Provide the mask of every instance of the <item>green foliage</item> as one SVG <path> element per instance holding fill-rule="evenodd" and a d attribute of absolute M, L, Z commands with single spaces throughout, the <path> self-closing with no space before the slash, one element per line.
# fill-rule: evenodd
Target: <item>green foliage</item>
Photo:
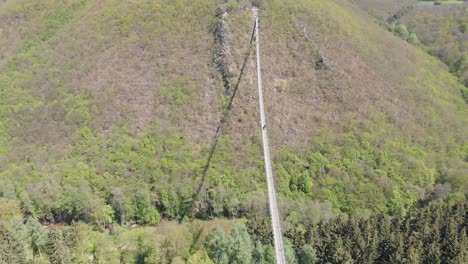
<path fill-rule="evenodd" d="M 311 245 L 307 244 L 306 244 L 304 245 L 303 245 L 299 254 L 299 259 L 298 263 L 301 264 L 313 264 L 318 263 L 318 259 L 316 255 L 316 251 Z"/>
<path fill-rule="evenodd" d="M 160 220 L 160 216 L 154 205 L 152 205 L 149 192 L 145 188 L 137 189 L 133 200 L 135 201 L 133 205 L 135 211 L 135 215 L 136 221 L 138 223 L 158 224 Z"/>
<path fill-rule="evenodd" d="M 47 252 L 46 249 L 48 238 L 48 230 L 43 227 L 35 218 L 29 218 L 26 223 L 25 225 L 27 236 L 29 240 L 29 244 L 32 251 L 34 257 L 38 256 L 41 257 L 41 255 L 45 252 Z"/>
<path fill-rule="evenodd" d="M 233 226 L 228 235 L 226 235 L 221 229 L 215 229 L 209 236 L 206 243 L 208 254 L 215 263 L 251 263 L 252 260 L 253 244 L 244 224 L 237 224 Z"/>
<path fill-rule="evenodd" d="M 238 2 L 235 0 L 229 0 L 226 4 L 226 11 L 228 12 L 232 12 L 238 9 Z"/>
<path fill-rule="evenodd" d="M 226 249 L 229 261 L 228 263 L 251 263 L 253 243 L 252 242 L 246 228 L 244 224 L 238 224 L 233 226 L 228 235 L 227 240 L 227 247 Z"/>
<path fill-rule="evenodd" d="M 118 118 L 125 112 L 131 112 L 132 107 L 120 112 L 109 103 L 127 94 L 138 94 L 143 91 L 128 92 L 120 86 L 98 91 L 76 86 L 81 72 L 93 72 L 91 65 L 80 65 L 93 56 L 90 50 L 112 50 L 112 43 L 121 47 L 137 46 L 151 54 L 192 54 L 191 46 L 184 39 L 202 39 L 203 43 L 209 43 L 201 32 L 215 19 L 216 3 L 208 1 L 176 1 L 170 4 L 111 1 L 96 9 L 95 3 L 84 1 L 52 1 L 44 16 L 37 17 L 31 10 L 44 8 L 43 4 L 19 7 L 15 12 L 26 12 L 39 26 L 27 32 L 27 42 L 22 43 L 0 73 L 1 96 L 1 139 L 9 139 L 0 144 L 2 153 L 0 180 L 9 182 L 0 188 L 1 195 L 20 200 L 22 209 L 42 222 L 68 223 L 82 221 L 105 228 L 113 222 L 124 224 L 157 224 L 162 219 L 175 219 L 183 216 L 207 219 L 215 217 L 241 217 L 255 214 L 252 209 L 244 210 L 249 193 L 265 189 L 259 144 L 254 140 L 238 143 L 236 130 L 222 137 L 207 166 L 210 140 L 197 147 L 191 142 L 201 134 L 188 137 L 184 131 L 193 127 L 186 123 L 189 115 L 200 125 L 197 114 L 188 114 L 194 111 L 210 112 L 218 110 L 217 105 L 201 106 L 202 76 L 211 76 L 202 72 L 193 75 L 175 58 L 161 57 L 156 68 L 148 66 L 145 70 L 158 77 L 157 86 L 154 108 L 144 109 L 155 121 L 151 124 Z M 449 133 L 446 139 L 418 125 L 393 124 L 389 112 L 389 118 L 368 129 L 346 127 L 344 135 L 328 131 L 318 136 L 316 145 L 303 149 L 284 148 L 276 158 L 275 173 L 279 181 L 278 189 L 289 202 L 296 200 L 327 200 L 336 208 L 351 214 L 375 212 L 398 212 L 422 199 L 439 177 L 439 173 L 452 157 L 441 160 L 441 149 L 453 149 L 460 140 L 460 132 Z M 363 21 L 354 18 L 347 8 L 331 2 L 316 4 L 302 1 L 288 5 L 279 1 L 265 2 L 265 23 L 271 23 L 271 29 L 287 36 L 301 31 L 289 22 L 292 14 L 307 25 L 306 17 L 317 17 L 327 22 L 320 23 L 320 31 L 349 35 L 351 45 Z M 77 34 L 91 26 L 98 32 L 106 28 L 111 32 L 88 38 L 76 38 L 79 44 L 59 43 L 67 38 L 68 24 L 77 26 Z M 433 68 L 416 76 L 430 76 L 425 86 L 444 95 L 438 80 L 445 80 L 447 76 L 432 75 Z M 234 17 L 244 15 L 240 2 L 232 1 L 226 3 Z M 436 126 L 444 119 L 432 112 L 418 118 Z M 87 24 L 94 19 L 76 19 L 83 14 L 100 18 L 95 24 Z M 450 176 L 454 183 L 460 183 L 460 172 Z M 57 57 L 62 45 L 71 52 Z M 433 112 L 445 109 L 452 101 L 447 101 Z M 410 127 L 407 133 L 400 131 L 399 125 Z M 192 21 L 201 21 L 201 27 L 194 27 Z M 135 132 L 133 122 L 143 126 Z M 86 49 L 80 49 L 80 44 L 89 44 Z M 106 117 L 119 121 L 105 122 Z M 331 14 L 329 10 L 335 10 L 341 15 Z M 410 142 L 415 138 L 421 138 L 420 142 Z M 313 45 L 305 43 L 308 51 Z"/>
<path fill-rule="evenodd" d="M 468 69 L 463 61 L 466 53 L 466 42 L 463 38 L 467 23 L 466 10 L 466 6 L 455 4 L 451 5 L 445 5 L 437 7 L 419 6 L 410 14 L 401 18 L 401 23 L 405 23 L 410 31 L 416 34 L 421 42 L 425 46 L 429 53 L 436 56 L 449 66 L 451 72 L 459 78 L 460 82 L 467 86 L 467 73 Z"/>
<path fill-rule="evenodd" d="M 0 8 L 0 24 L 21 38 L 16 42 L 0 37 L 0 223 L 14 226 L 2 235 L 8 242 L 0 245 L 6 257 L 13 251 L 21 258 L 26 255 L 39 262 L 67 263 L 71 262 L 124 263 L 273 263 L 274 257 L 265 192 L 266 187 L 259 141 L 249 129 L 255 126 L 247 86 L 236 100 L 232 111 L 241 117 L 237 123 L 227 119 L 216 149 L 211 150 L 211 128 L 216 127 L 222 103 L 217 89 L 219 78 L 211 67 L 212 36 L 208 35 L 214 22 L 217 2 L 212 0 L 142 1 L 24 1 L 20 4 L 13 1 Z M 360 85 L 342 80 L 335 64 L 313 71 L 313 78 L 329 79 L 316 110 L 340 113 L 317 120 L 324 131 L 314 130 L 313 143 L 299 148 L 296 143 L 306 141 L 312 123 L 306 118 L 294 138 L 282 149 L 281 139 L 291 136 L 273 124 L 275 165 L 281 211 L 284 216 L 288 263 L 314 263 L 375 262 L 379 258 L 390 263 L 401 262 L 406 255 L 413 262 L 435 259 L 463 262 L 464 231 L 459 228 L 461 215 L 442 227 L 428 223 L 436 238 L 430 239 L 423 229 L 415 229 L 423 238 L 408 232 L 406 218 L 414 207 L 436 198 L 434 185 L 440 182 L 449 186 L 446 195 L 438 197 L 455 206 L 467 199 L 466 154 L 463 149 L 466 121 L 459 91 L 468 94 L 436 63 L 407 45 L 402 46 L 367 24 L 368 20 L 354 16 L 351 9 L 334 1 L 250 1 L 264 10 L 265 42 L 271 52 L 267 74 L 275 73 L 276 61 L 287 58 L 279 74 L 278 111 L 293 110 L 299 105 L 284 105 L 279 94 L 284 93 L 294 101 L 290 86 L 297 85 L 303 91 L 317 92 L 310 79 L 300 79 L 301 71 L 323 46 L 307 41 L 308 30 L 344 47 L 331 61 L 342 55 L 360 59 L 359 64 L 382 69 L 373 73 L 389 83 L 382 93 L 365 96 L 379 101 L 375 103 L 340 97 Z M 224 1 L 223 7 L 232 19 L 230 56 L 237 57 L 237 41 L 251 29 L 244 1 Z M 229 233 L 204 227 L 195 232 L 190 222 L 195 218 L 206 220 L 207 225 L 217 225 L 217 218 L 247 218 L 248 225 L 223 226 Z M 392 30 L 416 43 L 418 39 L 400 24 Z M 456 60 L 454 71 L 465 72 L 466 56 Z M 343 213 L 349 214 L 351 220 L 332 218 Z M 300 56 L 305 60 L 301 67 L 293 67 Z M 329 118 L 340 121 L 339 126 L 324 122 Z M 352 112 L 350 116 L 340 117 L 342 109 Z M 403 63 L 399 72 L 392 60 Z M 170 220 L 181 219 L 183 224 L 177 225 Z M 333 84 L 345 87 L 335 91 Z M 410 241 L 407 249 L 401 241 Z M 384 218 L 380 223 L 374 213 Z M 393 235 L 387 230 L 400 230 Z"/>
<path fill-rule="evenodd" d="M 408 37 L 407 41 L 410 43 L 415 45 L 420 43 L 419 39 L 418 38 L 415 33 L 411 33 Z"/>
<path fill-rule="evenodd" d="M 83 238 L 78 240 L 74 249 L 75 255 L 72 261 L 79 263 L 87 262 L 90 260 L 101 263 L 112 263 L 119 262 L 120 257 L 124 259 L 126 252 L 123 248 L 119 248 L 119 245 L 116 244 L 116 238 L 107 234 L 101 232 L 93 231 L 90 226 L 81 224 L 76 227 L 79 236 Z M 127 241 L 119 241 L 125 245 L 126 245 Z"/>
<path fill-rule="evenodd" d="M 420 147 L 397 140 L 390 140 L 388 136 L 393 133 L 391 128 L 384 124 L 379 124 L 377 120 L 373 125 L 377 131 L 379 126 L 388 127 L 379 131 L 382 134 L 363 132 L 352 129 L 335 138 L 328 137 L 327 141 L 321 142 L 317 136 L 315 145 L 297 152 L 285 151 L 278 156 L 275 161 L 277 175 L 280 180 L 278 189 L 287 196 L 297 197 L 303 194 L 313 198 L 331 202 L 335 207 L 352 214 L 370 209 L 375 212 L 398 212 L 402 209 L 409 208 L 419 199 L 423 199 L 422 192 L 434 184 L 436 175 L 434 167 L 428 167 L 426 159 L 427 154 Z M 366 178 L 366 183 L 361 182 Z"/>
<path fill-rule="evenodd" d="M 299 256 L 300 263 L 342 263 L 347 262 L 370 263 L 374 262 L 385 263 L 392 263 L 405 261 L 425 263 L 462 263 L 467 261 L 466 248 L 468 244 L 466 229 L 464 225 L 467 202 L 463 202 L 455 205 L 451 205 L 435 202 L 420 210 L 411 211 L 406 214 L 391 218 L 383 214 L 374 215 L 367 219 L 357 218 L 352 217 L 347 219 L 340 218 L 310 226 L 308 232 L 312 236 L 306 239 L 306 245 L 295 245 L 302 247 Z M 305 254 L 311 258 L 311 262 L 301 262 Z"/>
<path fill-rule="evenodd" d="M 191 101 L 190 100 L 194 93 L 194 87 L 189 85 L 187 81 L 181 81 L 172 85 L 164 86 L 160 87 L 159 93 L 162 101 L 168 101 L 172 102 L 175 106 L 180 107 L 186 105 L 186 108 Z"/>
<path fill-rule="evenodd" d="M 407 38 L 408 40 L 409 34 L 409 33 L 405 25 L 403 24 L 397 24 L 396 28 L 395 29 L 395 33 L 402 38 L 406 40 Z"/>
<path fill-rule="evenodd" d="M 392 22 L 394 23 L 391 23 L 387 24 L 387 27 L 390 32 L 395 32 L 396 28 L 396 23 Z"/>
<path fill-rule="evenodd" d="M 81 8 L 86 2 L 86 0 L 76 0 L 72 1 L 71 5 L 61 9 L 56 10 L 56 12 L 53 16 L 48 18 L 45 22 L 45 30 L 39 34 L 40 41 L 46 41 L 50 39 L 57 31 L 59 29 L 70 20 L 73 16 L 73 11 Z"/>
<path fill-rule="evenodd" d="M 253 251 L 252 260 L 255 263 L 262 264 L 273 263 L 276 261 L 275 258 L 275 254 L 274 249 L 272 245 L 263 245 L 260 241 L 256 241 L 255 247 Z"/>
<path fill-rule="evenodd" d="M 295 251 L 294 252 L 293 246 L 289 239 L 283 238 L 284 246 L 284 251 L 286 262 L 287 263 L 289 263 L 296 264 L 297 262 Z"/>
<path fill-rule="evenodd" d="M 258 8 L 262 8 L 263 0 L 250 0 L 253 6 L 257 7 Z"/>
<path fill-rule="evenodd" d="M 70 255 L 70 251 L 65 242 L 62 231 L 57 228 L 51 228 L 48 235 L 47 240 L 47 252 L 49 256 L 50 263 L 55 264 L 62 264 L 71 263 Z"/>
<path fill-rule="evenodd" d="M 4 224 L 8 225 L 16 218 L 21 218 L 21 212 L 17 202 L 16 201 L 12 199 L 0 198 L 0 210 L 2 213 L 0 216 L 0 224 Z"/>
<path fill-rule="evenodd" d="M 111 192 L 112 197 L 110 203 L 115 213 L 115 217 L 119 222 L 122 226 L 125 222 L 126 213 L 132 210 L 129 206 L 130 203 L 127 198 L 120 188 L 117 188 Z"/>
<path fill-rule="evenodd" d="M 214 262 L 210 259 L 205 251 L 197 251 L 197 252 L 189 257 L 187 261 L 188 264 L 214 264 Z"/>
<path fill-rule="evenodd" d="M 114 211 L 110 205 L 104 204 L 106 205 L 102 205 L 97 208 L 92 216 L 92 217 L 97 224 L 103 228 L 104 228 L 108 225 L 113 222 L 115 213 L 114 212 Z"/>
<path fill-rule="evenodd" d="M 396 35 L 410 43 L 414 45 L 416 45 L 420 44 L 420 42 L 416 34 L 413 32 L 410 33 L 405 25 L 400 23 L 392 22 L 387 25 L 387 27 L 390 32 L 394 32 Z"/>
<path fill-rule="evenodd" d="M 14 264 L 25 263 L 26 258 L 23 249 L 23 247 L 10 231 L 2 224 L 0 224 L 0 262 L 3 263 Z"/>
<path fill-rule="evenodd" d="M 144 240 L 142 236 L 139 236 L 137 240 L 137 246 L 138 250 L 135 259 L 135 263 L 140 264 L 144 264 L 148 263 L 149 264 L 154 264 L 158 263 L 156 252 L 155 253 L 154 247 L 148 244 Z"/>

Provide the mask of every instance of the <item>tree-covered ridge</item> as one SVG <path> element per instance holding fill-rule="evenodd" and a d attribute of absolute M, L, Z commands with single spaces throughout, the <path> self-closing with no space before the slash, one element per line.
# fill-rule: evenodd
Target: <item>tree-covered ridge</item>
<path fill-rule="evenodd" d="M 0 207 L 5 256 L 17 255 L 38 263 L 50 261 L 56 262 L 151 263 L 271 262 L 272 256 L 261 147 L 258 132 L 254 61 L 246 57 L 251 29 L 251 1 L 180 0 L 134 1 L 53 0 L 43 1 L 20 0 L 7 2 L 0 7 L 0 45 L 0 64 Z M 459 92 L 464 88 L 433 58 L 376 26 L 343 0 L 253 1 L 262 8 L 262 44 L 269 129 L 274 147 L 274 168 L 284 230 L 287 237 L 288 258 L 310 263 L 330 257 L 332 261 L 361 258 L 350 236 L 337 230 L 343 226 L 376 225 L 376 214 L 388 220 L 401 219 L 436 199 L 451 204 L 464 204 L 468 190 L 467 107 Z M 307 238 L 293 239 L 318 228 L 318 222 L 322 226 L 320 238 L 335 237 L 345 246 L 322 244 Z M 371 256 L 396 261 L 406 249 L 387 254 L 375 249 Z M 240 78 L 239 89 L 227 119 L 221 119 L 226 113 L 231 90 Z M 222 124 L 224 128 L 217 138 L 212 135 Z M 375 241 L 387 241 L 388 233 Z M 410 249 L 422 255 L 419 246 Z"/>
<path fill-rule="evenodd" d="M 465 3 L 449 5 L 435 6 L 419 6 L 407 15 L 403 16 L 399 21 L 407 25 L 409 30 L 417 34 L 422 43 L 426 46 L 429 53 L 437 57 L 442 61 L 447 64 L 451 72 L 458 77 L 461 83 L 468 87 L 468 52 L 467 54 L 468 45 L 466 39 L 468 34 L 467 30 L 468 24 L 467 4 Z"/>

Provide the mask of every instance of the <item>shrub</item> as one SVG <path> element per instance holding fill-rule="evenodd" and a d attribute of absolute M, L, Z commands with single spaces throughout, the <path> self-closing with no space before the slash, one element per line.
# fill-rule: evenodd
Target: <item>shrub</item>
<path fill-rule="evenodd" d="M 230 0 L 226 5 L 226 10 L 227 12 L 231 12 L 237 10 L 238 6 L 238 5 L 237 1 L 233 0 Z"/>
<path fill-rule="evenodd" d="M 409 33 L 405 25 L 403 24 L 398 24 L 395 29 L 395 31 L 397 34 L 397 35 L 406 40 L 409 37 Z"/>
<path fill-rule="evenodd" d="M 420 42 L 416 34 L 412 33 L 411 33 L 408 38 L 407 41 L 412 44 L 416 44 L 415 45 L 420 43 Z"/>
<path fill-rule="evenodd" d="M 396 28 L 396 23 L 389 23 L 391 24 L 387 24 L 387 29 L 391 32 L 395 32 Z"/>
<path fill-rule="evenodd" d="M 262 6 L 262 2 L 264 1 L 260 0 L 251 0 L 252 5 L 258 8 L 261 8 Z"/>

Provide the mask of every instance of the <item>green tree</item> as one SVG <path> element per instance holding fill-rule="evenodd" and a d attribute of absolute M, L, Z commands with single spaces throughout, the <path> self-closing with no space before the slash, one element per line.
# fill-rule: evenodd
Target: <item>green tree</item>
<path fill-rule="evenodd" d="M 420 42 L 416 34 L 415 33 L 411 33 L 408 37 L 407 41 L 410 43 L 415 45 L 420 43 Z"/>
<path fill-rule="evenodd" d="M 5 225 L 9 225 L 14 219 L 18 219 L 22 218 L 21 210 L 16 201 L 17 200 L 2 198 L 0 196 L 0 224 L 4 223 Z"/>
<path fill-rule="evenodd" d="M 26 263 L 26 259 L 23 246 L 19 242 L 7 228 L 0 223 L 0 263 L 11 264 L 17 264 Z"/>
<path fill-rule="evenodd" d="M 48 231 L 37 221 L 37 219 L 30 217 L 27 221 L 25 225 L 27 236 L 29 240 L 29 245 L 33 252 L 33 257 L 36 257 L 38 254 L 40 258 L 43 251 L 44 252 L 45 252 L 47 244 Z"/>
<path fill-rule="evenodd" d="M 137 240 L 137 247 L 138 251 L 136 252 L 135 263 L 138 264 L 154 264 L 158 263 L 157 258 L 158 256 L 155 247 L 149 243 L 146 242 L 142 235 L 140 235 Z"/>
<path fill-rule="evenodd" d="M 238 223 L 232 227 L 228 235 L 225 235 L 221 229 L 217 228 L 208 236 L 206 246 L 207 246 L 208 254 L 215 263 L 230 263 L 234 264 L 247 263 L 251 263 L 252 261 L 253 245 L 250 237 L 244 224 Z"/>
<path fill-rule="evenodd" d="M 141 188 L 136 191 L 133 201 L 133 203 L 135 210 L 135 216 L 137 223 L 146 224 L 150 224 L 154 225 L 160 222 L 161 217 L 151 200 L 149 191 L 145 188 Z"/>
<path fill-rule="evenodd" d="M 222 230 L 218 227 L 216 227 L 208 236 L 206 240 L 206 244 L 207 252 L 210 258 L 216 263 L 228 263 L 229 259 L 227 253 L 227 241 L 226 236 Z"/>
<path fill-rule="evenodd" d="M 227 238 L 227 254 L 229 259 L 229 263 L 251 263 L 253 245 L 249 234 L 245 225 L 243 224 L 236 224 L 231 229 Z"/>
<path fill-rule="evenodd" d="M 403 24 L 398 24 L 395 29 L 395 31 L 397 34 L 397 35 L 406 40 L 408 38 L 409 34 L 409 33 L 405 25 Z"/>
<path fill-rule="evenodd" d="M 301 249 L 299 254 L 298 263 L 301 264 L 313 264 L 318 263 L 318 260 L 315 249 L 309 244 L 305 244 Z"/>
<path fill-rule="evenodd" d="M 63 212 L 62 215 L 66 215 L 66 221 L 70 222 L 74 220 L 83 220 L 89 222 L 93 221 L 93 216 L 96 212 L 103 202 L 94 194 L 89 184 L 86 180 L 80 180 L 76 183 L 72 182 L 64 186 L 63 204 L 61 205 L 60 210 Z"/>
<path fill-rule="evenodd" d="M 188 258 L 187 263 L 190 264 L 214 264 L 214 263 L 209 257 L 206 251 L 198 251 L 196 252 Z"/>
<path fill-rule="evenodd" d="M 70 255 L 70 251 L 65 242 L 62 231 L 56 227 L 52 227 L 49 232 L 47 240 L 47 250 L 51 264 L 64 264 L 71 263 Z"/>
<path fill-rule="evenodd" d="M 117 188 L 112 191 L 111 204 L 113 208 L 120 225 L 123 225 L 125 221 L 125 217 L 128 210 L 127 209 L 127 205 L 128 203 L 126 194 L 119 188 Z"/>
<path fill-rule="evenodd" d="M 294 264 L 297 263 L 296 255 L 292 244 L 289 239 L 283 238 L 284 244 L 284 252 L 286 260 L 286 263 Z"/>
<path fill-rule="evenodd" d="M 255 249 L 254 247 L 252 259 L 253 263 L 260 264 L 274 263 L 275 261 L 275 255 L 273 247 L 270 244 L 264 245 L 259 241 L 258 240 L 255 244 Z"/>
<path fill-rule="evenodd" d="M 97 208 L 93 214 L 92 217 L 97 224 L 103 229 L 109 224 L 113 222 L 114 212 L 113 208 L 109 205 L 105 204 L 97 207 Z"/>

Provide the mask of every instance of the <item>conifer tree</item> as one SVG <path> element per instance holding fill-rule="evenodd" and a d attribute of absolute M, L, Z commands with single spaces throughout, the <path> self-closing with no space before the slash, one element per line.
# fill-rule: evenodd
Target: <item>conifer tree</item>
<path fill-rule="evenodd" d="M 226 251 L 226 236 L 221 229 L 217 227 L 210 233 L 206 240 L 206 245 L 208 254 L 211 259 L 216 263 L 223 263 L 227 262 L 228 257 Z"/>
<path fill-rule="evenodd" d="M 19 242 L 7 228 L 0 224 L 0 263 L 11 264 L 21 264 L 26 262 L 26 259 L 23 247 Z"/>
<path fill-rule="evenodd" d="M 70 256 L 70 251 L 65 242 L 62 231 L 58 228 L 52 227 L 49 232 L 47 240 L 47 249 L 49 257 L 51 264 L 64 264 L 71 263 Z"/>
<path fill-rule="evenodd" d="M 263 264 L 274 263 L 275 261 L 275 255 L 273 247 L 270 245 L 263 245 L 260 241 L 256 241 L 255 247 L 253 251 L 252 258 L 253 263 L 259 264 Z"/>
<path fill-rule="evenodd" d="M 231 230 L 227 238 L 227 254 L 229 258 L 229 263 L 251 263 L 252 253 L 252 244 L 250 236 L 247 231 L 245 225 L 241 224 L 235 224 Z"/>
<path fill-rule="evenodd" d="M 46 246 L 47 240 L 47 231 L 37 220 L 37 219 L 31 217 L 27 220 L 26 225 L 26 229 L 27 235 L 29 239 L 30 248 L 32 249 L 33 253 L 33 257 L 39 256 L 40 257 Z"/>
<path fill-rule="evenodd" d="M 319 263 L 317 258 L 315 249 L 310 245 L 309 244 L 305 244 L 301 249 L 300 253 L 299 254 L 299 264 L 312 264 Z"/>

